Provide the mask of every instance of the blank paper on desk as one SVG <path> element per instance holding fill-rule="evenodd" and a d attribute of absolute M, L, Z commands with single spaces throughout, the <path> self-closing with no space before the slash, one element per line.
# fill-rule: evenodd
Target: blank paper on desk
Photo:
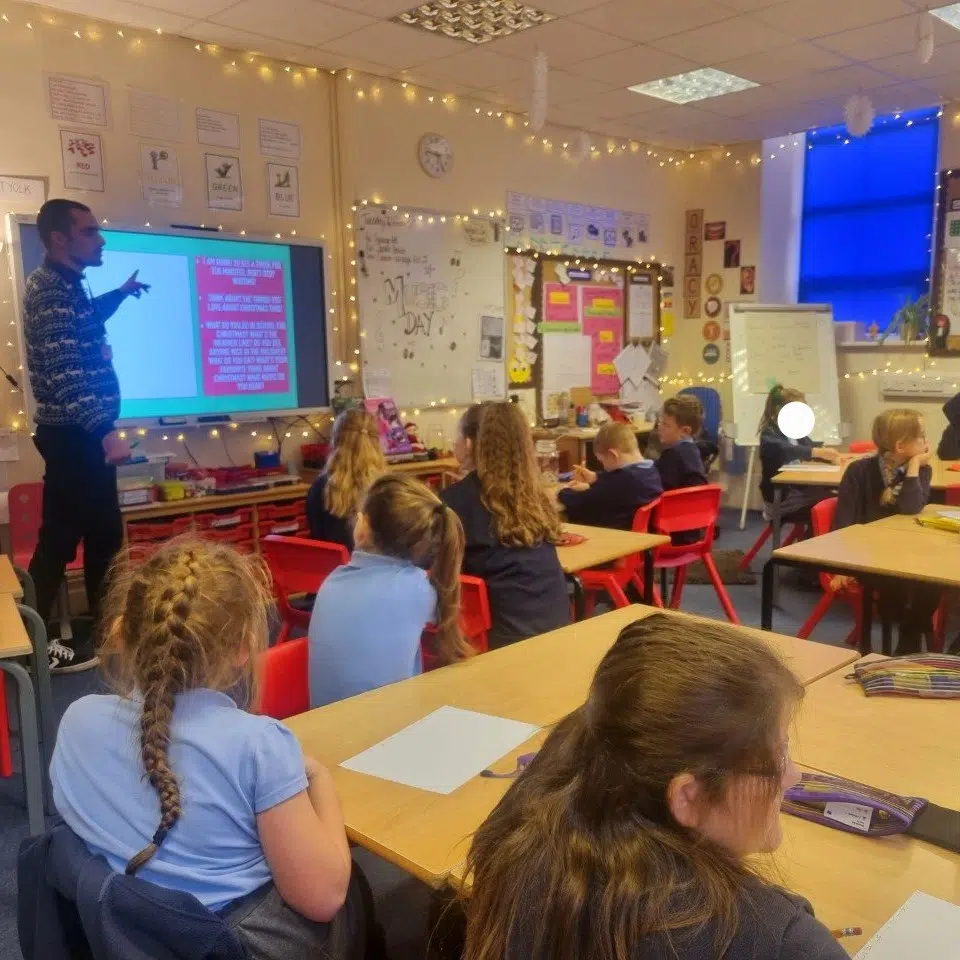
<path fill-rule="evenodd" d="M 540 729 L 533 725 L 448 706 L 443 706 L 388 738 L 340 764 L 343 768 L 440 794 L 449 794 L 534 735 Z"/>
<path fill-rule="evenodd" d="M 960 959 L 960 907 L 918 890 L 856 955 L 855 960 L 952 960 Z"/>

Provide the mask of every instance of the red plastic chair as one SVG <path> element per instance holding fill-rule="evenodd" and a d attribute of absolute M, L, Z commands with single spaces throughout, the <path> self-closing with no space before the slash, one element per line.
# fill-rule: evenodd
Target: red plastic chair
<path fill-rule="evenodd" d="M 461 574 L 461 605 L 459 619 L 460 627 L 465 637 L 478 654 L 488 652 L 488 633 L 492 626 L 492 622 L 486 584 L 481 578 Z M 435 636 L 435 627 L 431 624 L 426 627 L 421 638 L 421 652 L 424 672 L 442 666 L 433 648 Z"/>
<path fill-rule="evenodd" d="M 585 615 L 592 615 L 597 594 L 603 592 L 609 596 L 615 607 L 622 608 L 631 604 L 624 590 L 631 582 L 644 596 L 643 567 L 643 554 L 635 554 L 616 561 L 612 567 L 580 571 L 579 575 L 585 591 Z M 631 529 L 636 533 L 648 533 L 652 513 L 660 501 L 659 498 L 639 508 L 635 512 Z M 655 602 L 653 598 L 646 597 L 646 602 L 651 604 Z"/>
<path fill-rule="evenodd" d="M 36 547 L 42 518 L 43 482 L 33 482 L 14 485 L 8 495 L 11 550 L 14 563 L 24 569 L 28 568 Z M 60 638 L 66 640 L 72 636 L 70 623 L 69 594 L 66 576 L 60 584 L 58 602 L 60 626 Z M 83 569 L 83 546 L 81 542 L 73 560 L 68 563 L 66 568 L 68 572 Z"/>
<path fill-rule="evenodd" d="M 860 441 L 854 441 L 850 443 L 848 449 L 851 454 L 866 454 L 875 452 L 877 449 L 876 444 L 869 440 L 864 440 Z"/>
<path fill-rule="evenodd" d="M 740 570 L 748 570 L 753 560 L 766 542 L 771 537 L 773 530 L 773 523 L 767 523 L 760 535 L 738 564 Z M 786 546 L 804 538 L 806 531 L 806 524 L 799 522 L 790 524 L 791 528 L 781 545 Z"/>
<path fill-rule="evenodd" d="M 262 554 L 272 574 L 277 602 L 282 621 L 277 643 L 282 643 L 288 639 L 292 629 L 296 627 L 305 630 L 309 627 L 310 612 L 296 609 L 290 604 L 290 596 L 294 594 L 316 593 L 326 578 L 333 570 L 349 561 L 349 553 L 344 545 L 304 538 L 269 535 L 262 542 Z"/>
<path fill-rule="evenodd" d="M 301 637 L 282 643 L 278 643 L 263 654 L 260 693 L 257 712 L 281 720 L 308 711 L 310 707 L 309 686 L 309 642 L 307 637 Z"/>
<path fill-rule="evenodd" d="M 722 490 L 719 485 L 704 485 L 667 491 L 663 494 L 653 514 L 652 525 L 657 532 L 670 535 L 692 531 L 703 531 L 703 537 L 695 543 L 665 545 L 654 550 L 655 569 L 675 569 L 674 581 L 670 599 L 670 609 L 679 608 L 688 565 L 698 560 L 702 561 L 728 619 L 737 626 L 740 621 L 716 568 L 711 553 L 719 512 Z M 662 605 L 655 596 L 656 605 Z"/>

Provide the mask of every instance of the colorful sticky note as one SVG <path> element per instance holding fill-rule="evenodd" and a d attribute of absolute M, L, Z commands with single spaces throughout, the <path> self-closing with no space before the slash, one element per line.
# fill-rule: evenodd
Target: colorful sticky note
<path fill-rule="evenodd" d="M 599 339 L 601 343 L 613 343 L 615 338 L 612 330 L 599 330 Z"/>
<path fill-rule="evenodd" d="M 548 303 L 552 306 L 565 306 L 571 304 L 571 296 L 569 291 L 563 290 L 553 290 L 549 292 L 548 299 Z"/>

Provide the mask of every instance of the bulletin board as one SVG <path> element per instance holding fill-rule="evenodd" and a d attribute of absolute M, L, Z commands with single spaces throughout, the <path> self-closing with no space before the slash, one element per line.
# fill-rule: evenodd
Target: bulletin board
<path fill-rule="evenodd" d="M 362 370 L 365 396 L 391 396 L 399 406 L 466 405 L 477 399 L 502 399 L 506 396 L 503 227 L 499 221 L 413 209 L 369 208 L 359 211 L 356 222 L 357 300 L 362 336 Z"/>
<path fill-rule="evenodd" d="M 929 342 L 929 352 L 933 355 L 960 355 L 960 171 L 949 170 L 940 172 L 939 182 L 936 237 L 931 305 L 931 334 Z M 940 317 L 946 317 L 949 324 L 949 333 L 945 339 L 936 337 Z"/>
<path fill-rule="evenodd" d="M 611 400 L 620 397 L 620 382 L 613 362 L 628 341 L 647 345 L 660 340 L 660 274 L 657 266 L 642 266 L 630 261 L 604 260 L 575 261 L 563 256 L 534 256 L 517 254 L 510 258 L 514 292 L 513 318 L 508 343 L 510 388 L 527 387 L 536 390 L 536 410 L 541 421 L 566 417 L 567 409 L 560 409 L 560 394 Z"/>

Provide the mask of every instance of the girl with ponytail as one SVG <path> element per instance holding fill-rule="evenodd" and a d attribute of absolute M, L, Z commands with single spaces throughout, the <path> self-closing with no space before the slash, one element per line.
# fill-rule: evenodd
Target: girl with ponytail
<path fill-rule="evenodd" d="M 436 627 L 435 652 L 443 665 L 462 659 L 473 652 L 459 629 L 460 587 L 459 577 L 464 548 L 464 534 L 458 517 L 423 483 L 402 475 L 384 475 L 375 481 L 364 498 L 354 530 L 355 549 L 349 563 L 338 568 L 324 581 L 315 602 L 309 628 L 311 705 L 316 707 L 419 674 L 422 669 L 420 645 L 423 630 L 431 621 Z"/>
<path fill-rule="evenodd" d="M 118 694 L 84 696 L 69 707 L 60 726 L 50 771 L 56 808 L 68 826 L 114 869 L 164 887 L 191 893 L 212 911 L 228 912 L 239 903 L 235 927 L 252 960 L 311 954 L 333 940 L 332 925 L 345 922 L 348 886 L 352 904 L 364 899 L 361 876 L 351 885 L 351 860 L 339 804 L 329 772 L 303 753 L 294 735 L 279 722 L 244 710 L 256 693 L 255 664 L 267 645 L 267 616 L 271 598 L 265 569 L 254 559 L 208 541 L 188 537 L 170 541 L 137 568 L 118 560 L 103 611 L 106 637 L 102 656 Z M 270 944 L 255 932 L 267 923 L 278 935 Z"/>

